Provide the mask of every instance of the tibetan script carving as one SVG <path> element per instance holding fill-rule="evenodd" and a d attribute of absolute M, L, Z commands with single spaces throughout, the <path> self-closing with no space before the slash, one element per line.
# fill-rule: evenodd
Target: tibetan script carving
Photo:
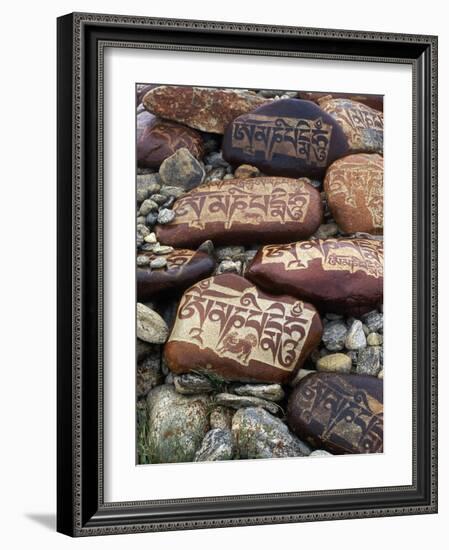
<path fill-rule="evenodd" d="M 383 227 L 383 160 L 381 156 L 376 154 L 352 155 L 335 162 L 329 169 L 325 177 L 324 188 L 327 194 L 330 208 L 339 226 L 346 232 L 358 231 L 375 232 L 381 232 Z"/>
<path fill-rule="evenodd" d="M 232 147 L 236 149 L 242 149 L 246 154 L 255 156 L 257 152 L 262 153 L 265 160 L 271 160 L 274 154 L 279 154 L 304 160 L 309 164 L 321 167 L 326 166 L 332 131 L 332 126 L 326 123 L 320 118 L 313 120 L 298 118 L 251 114 L 241 121 L 234 121 L 232 125 Z"/>
<path fill-rule="evenodd" d="M 378 241 L 367 239 L 329 239 L 325 240 L 301 241 L 296 243 L 283 245 L 269 245 L 262 248 L 261 264 L 282 263 L 286 271 L 306 269 L 312 261 L 317 259 L 321 260 L 321 267 L 326 271 L 347 271 L 351 273 L 361 271 L 374 278 L 383 277 L 383 248 Z"/>
<path fill-rule="evenodd" d="M 224 282 L 233 279 L 224 275 L 204 280 L 190 288 L 184 294 L 178 309 L 177 318 L 168 343 L 183 342 L 195 345 L 201 350 L 212 350 L 218 357 L 232 359 L 247 367 L 252 360 L 289 372 L 295 368 L 307 337 L 312 320 L 316 313 L 314 309 L 300 301 L 275 301 L 260 293 L 255 286 L 247 286 L 241 291 Z"/>
<path fill-rule="evenodd" d="M 203 229 L 207 223 L 223 222 L 225 229 L 229 229 L 237 222 L 256 225 L 262 223 L 276 222 L 282 224 L 294 221 L 301 222 L 305 219 L 310 200 L 310 187 L 305 180 L 287 180 L 279 178 L 258 178 L 254 180 L 233 180 L 221 182 L 215 182 L 197 188 L 177 201 L 174 209 L 176 216 L 171 225 L 187 224 L 191 227 Z"/>
<path fill-rule="evenodd" d="M 318 373 L 311 375 L 303 380 L 293 394 L 289 406 L 289 422 L 294 430 L 302 436 L 309 436 L 324 447 L 338 453 L 374 453 L 383 451 L 383 415 L 382 380 L 354 375 L 339 375 Z"/>

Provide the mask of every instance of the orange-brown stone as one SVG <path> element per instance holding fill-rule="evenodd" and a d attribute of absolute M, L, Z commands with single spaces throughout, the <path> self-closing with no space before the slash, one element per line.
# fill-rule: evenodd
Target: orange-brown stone
<path fill-rule="evenodd" d="M 256 178 L 215 181 L 200 185 L 176 201 L 173 207 L 175 218 L 170 224 L 156 226 L 156 233 L 159 242 L 177 247 L 189 247 L 194 248 L 206 240 L 212 240 L 215 245 L 249 244 L 261 242 L 268 243 L 281 243 L 309 237 L 316 231 L 322 221 L 322 206 L 320 194 L 309 182 L 307 178 L 300 179 L 257 177 Z"/>
<path fill-rule="evenodd" d="M 275 293 L 285 293 L 312 303 L 319 309 L 324 311 L 358 316 L 375 308 L 383 301 L 383 242 L 371 239 L 318 239 L 309 241 L 304 241 L 283 245 L 272 245 L 263 247 L 259 251 L 246 271 L 245 276 L 260 287 Z"/>
<path fill-rule="evenodd" d="M 163 118 L 182 123 L 202 131 L 223 134 L 228 124 L 237 117 L 254 109 L 269 101 L 249 92 L 221 89 L 180 86 L 160 86 L 151 90 L 144 96 L 142 101 L 145 108 L 150 112 Z"/>
<path fill-rule="evenodd" d="M 357 232 L 376 234 L 383 234 L 383 157 L 377 154 L 358 154 L 348 156 L 334 162 L 327 171 L 324 181 L 324 190 L 327 195 L 328 204 L 334 218 L 342 232 L 350 234 Z"/>
<path fill-rule="evenodd" d="M 189 288 L 182 297 L 173 328 L 164 349 L 166 362 L 174 373 L 209 372 L 225 380 L 283 383 L 291 379 L 310 353 L 319 343 L 322 332 L 321 319 L 313 306 L 287 295 L 275 296 L 264 292 L 242 277 L 232 274 L 223 274 L 204 280 Z"/>

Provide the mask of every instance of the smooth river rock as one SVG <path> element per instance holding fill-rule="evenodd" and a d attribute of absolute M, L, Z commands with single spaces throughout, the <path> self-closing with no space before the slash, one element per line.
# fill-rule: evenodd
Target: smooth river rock
<path fill-rule="evenodd" d="M 150 263 L 162 256 L 166 261 L 165 265 L 160 268 L 142 267 L 137 267 L 137 296 L 139 301 L 146 301 L 152 298 L 154 295 L 169 291 L 181 291 L 187 288 L 199 280 L 208 277 L 213 271 L 215 267 L 215 262 L 214 258 L 204 252 L 185 249 L 176 249 L 166 255 L 161 256 L 151 251 L 140 253 L 140 256 L 144 256 L 148 257 Z"/>
<path fill-rule="evenodd" d="M 383 242 L 369 239 L 329 239 L 325 240 L 302 241 L 284 245 L 271 245 L 261 248 L 247 270 L 245 276 L 260 287 L 275 293 L 286 293 L 312 303 L 321 310 L 357 316 L 372 310 L 382 302 L 383 294 Z"/>
<path fill-rule="evenodd" d="M 223 134 L 228 124 L 237 117 L 267 103 L 267 100 L 248 92 L 222 89 L 181 86 L 160 86 L 149 91 L 142 99 L 144 107 L 150 112 L 163 118 L 186 124 L 188 126 L 206 132 Z"/>
<path fill-rule="evenodd" d="M 319 344 L 322 331 L 321 320 L 314 307 L 290 296 L 273 296 L 260 290 L 242 277 L 234 274 L 223 274 L 204 280 L 189 288 L 182 297 L 172 331 L 164 349 L 166 363 L 174 373 L 199 372 L 211 373 L 220 379 L 231 381 L 280 383 L 288 381 L 301 366 L 310 352 Z"/>
<path fill-rule="evenodd" d="M 198 451 L 196 452 L 194 460 L 195 462 L 208 461 L 229 460 L 233 458 L 234 447 L 232 434 L 230 430 L 219 429 L 217 428 L 211 430 L 206 434 Z"/>
<path fill-rule="evenodd" d="M 260 177 L 240 180 L 236 179 L 206 183 L 188 193 L 176 201 L 173 207 L 175 218 L 171 223 L 156 227 L 157 238 L 162 243 L 178 247 L 195 247 L 209 239 L 216 245 L 251 244 L 255 242 L 274 243 L 281 243 L 309 237 L 316 231 L 322 221 L 322 206 L 320 193 L 311 186 L 307 177 L 298 180 L 287 178 Z"/>
<path fill-rule="evenodd" d="M 243 384 L 241 385 L 236 385 L 232 388 L 232 392 L 240 396 L 251 396 L 276 402 L 280 401 L 284 398 L 285 394 L 280 384 Z"/>
<path fill-rule="evenodd" d="M 280 410 L 279 406 L 272 402 L 258 397 L 248 396 L 241 396 L 228 393 L 220 393 L 215 396 L 215 402 L 219 405 L 237 409 L 248 407 L 260 407 L 265 409 L 273 414 L 277 414 Z"/>
<path fill-rule="evenodd" d="M 136 333 L 138 338 L 146 342 L 156 344 L 162 344 L 167 340 L 168 332 L 168 327 L 164 320 L 158 313 L 141 303 L 137 303 L 137 308 Z"/>
<path fill-rule="evenodd" d="M 228 127 L 223 138 L 223 157 L 234 167 L 244 164 L 255 166 L 265 174 L 279 176 L 318 178 L 323 176 L 327 167 L 335 160 L 348 153 L 347 139 L 341 128 L 334 118 L 325 112 L 313 102 L 294 99 L 282 99 L 262 106 L 250 113 L 237 117 Z"/>
<path fill-rule="evenodd" d="M 311 451 L 308 445 L 291 433 L 286 424 L 262 408 L 250 408 L 239 409 L 233 418 L 232 425 L 232 431 L 236 447 L 236 458 L 243 459 L 276 458 L 280 458 L 302 456 L 308 456 Z"/>
<path fill-rule="evenodd" d="M 333 163 L 327 171 L 324 181 L 324 190 L 327 196 L 328 204 L 334 218 L 342 232 L 349 234 L 359 232 L 374 234 L 383 234 L 383 157 L 377 154 L 358 154 L 348 156 Z"/>
<path fill-rule="evenodd" d="M 172 385 L 165 384 L 152 389 L 147 396 L 148 422 L 148 435 L 147 444 L 150 463 L 165 463 L 188 462 L 193 461 L 196 453 L 200 447 L 204 437 L 209 428 L 208 415 L 208 409 L 210 405 L 210 399 L 206 396 L 200 395 L 189 397 L 177 393 Z"/>
<path fill-rule="evenodd" d="M 136 146 L 137 162 L 140 167 L 158 168 L 164 160 L 171 156 L 178 150 L 185 147 L 194 157 L 200 159 L 204 154 L 204 150 L 202 137 L 196 130 L 177 123 L 161 119 L 145 111 L 137 115 L 137 139 Z"/>
<path fill-rule="evenodd" d="M 318 101 L 320 107 L 337 120 L 346 135 L 351 153 L 383 153 L 383 113 L 356 101 L 345 99 L 328 99 L 324 98 Z"/>
<path fill-rule="evenodd" d="M 335 454 L 358 453 L 383 453 L 383 382 L 377 378 L 350 374 L 316 373 L 305 377 L 293 390 L 289 400 L 287 415 L 288 423 L 293 432 L 306 442 Z"/>

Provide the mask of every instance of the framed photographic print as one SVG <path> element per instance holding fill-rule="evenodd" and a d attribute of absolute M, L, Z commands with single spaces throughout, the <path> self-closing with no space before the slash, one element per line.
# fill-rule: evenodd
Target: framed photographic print
<path fill-rule="evenodd" d="M 58 19 L 58 531 L 77 536 L 427 513 L 437 512 L 437 380 L 436 363 L 437 37 L 426 36 L 72 13 Z"/>

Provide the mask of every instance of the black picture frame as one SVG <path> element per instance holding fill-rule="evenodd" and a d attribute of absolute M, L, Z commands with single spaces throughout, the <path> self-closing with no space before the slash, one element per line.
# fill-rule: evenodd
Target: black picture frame
<path fill-rule="evenodd" d="M 165 19 L 97 14 L 74 13 L 60 17 L 57 22 L 58 38 L 57 76 L 58 82 L 58 223 L 58 403 L 57 530 L 70 536 L 79 536 L 278 523 L 430 513 L 437 512 L 437 79 L 437 37 L 430 36 Z M 102 98 L 102 47 L 106 42 L 126 47 L 136 44 L 167 49 L 215 51 L 276 56 L 285 55 L 333 59 L 402 63 L 411 64 L 413 71 L 413 244 L 413 454 L 413 482 L 410 486 L 227 497 L 213 497 L 159 501 L 105 503 L 103 497 L 102 462 L 103 457 L 102 298 L 102 123 L 100 109 Z"/>

